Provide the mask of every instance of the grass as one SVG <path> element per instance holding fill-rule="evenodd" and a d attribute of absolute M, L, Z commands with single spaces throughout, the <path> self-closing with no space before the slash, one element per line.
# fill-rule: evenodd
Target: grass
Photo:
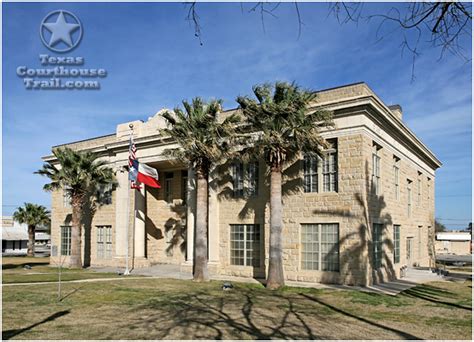
<path fill-rule="evenodd" d="M 235 283 L 232 291 L 222 291 L 222 282 L 196 283 L 187 280 L 155 279 L 144 278 L 137 280 L 112 280 L 107 282 L 67 283 L 63 284 L 63 300 L 57 301 L 57 288 L 55 284 L 8 286 L 3 288 L 3 338 L 24 339 L 363 339 L 471 339 L 471 282 L 437 282 L 415 287 L 396 296 L 366 293 L 353 290 L 286 288 L 271 292 L 259 285 Z"/>
<path fill-rule="evenodd" d="M 58 282 L 58 267 L 51 267 L 49 264 L 49 257 L 2 257 L 2 284 L 38 282 Z M 73 269 L 61 268 L 61 279 L 65 281 L 86 279 L 109 278 L 119 277 L 117 274 L 111 273 L 99 273 L 83 269 Z M 32 268 L 30 269 L 25 269 L 26 264 Z"/>

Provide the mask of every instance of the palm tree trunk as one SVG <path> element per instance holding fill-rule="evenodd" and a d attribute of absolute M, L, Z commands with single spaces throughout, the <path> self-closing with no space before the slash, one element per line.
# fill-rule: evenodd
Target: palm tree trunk
<path fill-rule="evenodd" d="M 27 252 L 27 256 L 34 257 L 34 253 L 35 237 L 35 226 L 33 225 L 28 225 L 28 236 L 29 240 L 28 241 Z"/>
<path fill-rule="evenodd" d="M 266 287 L 270 289 L 277 289 L 284 285 L 284 278 L 282 260 L 282 182 L 282 172 L 280 168 L 272 168 L 270 182 L 270 248 L 269 252 L 270 254 L 268 275 Z"/>
<path fill-rule="evenodd" d="M 82 201 L 82 196 L 72 196 L 71 203 L 72 201 L 72 216 L 71 239 L 71 253 L 69 259 L 69 268 L 82 268 L 81 245 L 81 233 L 82 211 L 83 206 Z"/>
<path fill-rule="evenodd" d="M 197 186 L 196 225 L 195 244 L 194 267 L 194 281 L 208 281 L 209 278 L 207 266 L 208 260 L 208 171 L 196 169 Z"/>

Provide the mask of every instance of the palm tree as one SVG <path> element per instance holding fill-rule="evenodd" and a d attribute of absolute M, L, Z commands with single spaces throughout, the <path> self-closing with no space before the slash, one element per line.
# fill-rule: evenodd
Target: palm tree
<path fill-rule="evenodd" d="M 284 166 L 299 158 L 302 152 L 312 155 L 322 155 L 323 148 L 327 146 L 326 142 L 320 135 L 320 130 L 332 125 L 332 114 L 326 111 L 310 110 L 309 107 L 316 97 L 315 93 L 302 89 L 294 83 L 277 82 L 273 85 L 267 84 L 254 86 L 253 91 L 257 101 L 247 96 L 236 98 L 251 132 L 258 132 L 252 142 L 247 148 L 246 154 L 252 155 L 256 157 L 263 157 L 270 170 L 270 252 L 269 267 L 267 279 L 267 288 L 274 289 L 284 286 L 284 279 L 282 259 L 282 173 Z"/>
<path fill-rule="evenodd" d="M 13 219 L 21 224 L 27 224 L 28 228 L 28 244 L 27 255 L 34 257 L 35 234 L 35 230 L 38 225 L 48 225 L 50 222 L 50 212 L 43 206 L 30 203 L 24 203 L 24 207 L 19 207 L 13 214 Z"/>
<path fill-rule="evenodd" d="M 59 148 L 52 151 L 59 164 L 59 168 L 50 162 L 44 164 L 42 168 L 35 173 L 48 177 L 51 182 L 43 186 L 45 191 L 53 191 L 61 189 L 67 192 L 71 200 L 72 211 L 71 234 L 71 254 L 69 260 L 69 267 L 74 268 L 82 268 L 81 251 L 81 238 L 83 217 L 85 206 L 89 201 L 93 200 L 96 193 L 97 188 L 102 185 L 116 185 L 114 172 L 111 168 L 106 166 L 104 161 L 97 160 L 98 156 L 90 152 L 75 151 L 69 148 Z"/>
<path fill-rule="evenodd" d="M 197 96 L 191 103 L 183 100 L 184 111 L 178 107 L 172 112 L 164 112 L 163 116 L 168 124 L 168 128 L 160 130 L 161 134 L 174 138 L 180 147 L 166 150 L 164 154 L 186 164 L 194 170 L 196 177 L 197 189 L 195 249 L 194 262 L 194 281 L 209 281 L 207 266 L 208 254 L 208 180 L 210 169 L 228 155 L 229 140 L 234 136 L 239 117 L 233 114 L 222 120 L 218 120 L 218 115 L 221 110 L 222 100 L 215 100 L 207 103 Z"/>

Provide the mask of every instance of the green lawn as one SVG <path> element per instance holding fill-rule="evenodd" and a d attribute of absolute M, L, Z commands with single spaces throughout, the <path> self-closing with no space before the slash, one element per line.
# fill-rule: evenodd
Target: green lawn
<path fill-rule="evenodd" d="M 58 282 L 58 267 L 51 267 L 49 264 L 49 258 L 39 257 L 2 257 L 2 284 L 17 283 L 40 282 Z M 61 268 L 61 279 L 64 281 L 72 280 L 119 277 L 114 273 L 99 273 L 83 269 L 73 269 Z M 26 265 L 31 266 L 31 269 L 25 269 Z"/>
<path fill-rule="evenodd" d="M 63 287 L 63 301 L 57 302 L 57 288 L 55 284 L 9 286 L 3 287 L 3 338 L 26 339 L 373 339 L 471 339 L 471 282 L 440 282 L 419 286 L 396 296 L 373 294 L 350 290 L 322 290 L 302 288 L 287 288 L 273 292 L 256 285 L 235 283 L 232 291 L 222 291 L 222 282 L 199 283 L 183 280 L 157 279 L 144 278 L 102 282 L 80 283 L 65 283 Z"/>

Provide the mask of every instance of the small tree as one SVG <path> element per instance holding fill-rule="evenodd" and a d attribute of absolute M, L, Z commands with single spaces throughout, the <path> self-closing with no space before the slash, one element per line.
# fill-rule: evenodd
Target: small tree
<path fill-rule="evenodd" d="M 231 115 L 220 121 L 217 116 L 221 110 L 221 100 L 213 101 L 207 103 L 197 96 L 191 103 L 183 100 L 184 111 L 180 108 L 175 108 L 173 112 L 162 113 L 169 127 L 160 131 L 163 135 L 171 137 L 179 144 L 180 148 L 165 150 L 165 154 L 179 161 L 183 162 L 195 171 L 197 188 L 195 250 L 194 261 L 194 281 L 209 281 L 207 266 L 208 256 L 208 180 L 210 169 L 228 155 L 229 141 L 234 136 L 236 125 L 239 121 L 238 115 Z"/>
<path fill-rule="evenodd" d="M 49 225 L 50 221 L 50 212 L 43 206 L 30 203 L 24 203 L 24 206 L 17 208 L 13 215 L 13 219 L 21 224 L 27 224 L 28 228 L 28 242 L 27 255 L 32 257 L 34 256 L 35 234 L 36 227 L 39 225 Z"/>
<path fill-rule="evenodd" d="M 258 158 L 263 157 L 270 170 L 270 255 L 267 282 L 267 288 L 274 289 L 284 286 L 284 278 L 282 260 L 282 174 L 284 166 L 300 157 L 302 152 L 315 155 L 322 155 L 322 149 L 328 145 L 320 134 L 321 129 L 326 128 L 332 125 L 332 114 L 325 111 L 310 110 L 309 107 L 316 97 L 315 93 L 300 88 L 295 83 L 277 82 L 273 85 L 267 84 L 254 86 L 253 91 L 257 101 L 248 97 L 238 97 L 237 100 L 251 131 L 258 133 L 246 149 L 246 153 Z"/>
<path fill-rule="evenodd" d="M 59 148 L 52 151 L 59 164 L 59 167 L 49 162 L 44 164 L 42 168 L 35 173 L 48 177 L 51 182 L 43 186 L 45 191 L 52 191 L 62 189 L 67 192 L 71 200 L 72 211 L 71 234 L 71 254 L 69 260 L 69 266 L 73 268 L 82 268 L 81 247 L 82 223 L 83 220 L 84 208 L 87 202 L 96 197 L 96 190 L 101 185 L 116 185 L 114 171 L 103 161 L 97 160 L 98 156 L 90 152 L 75 151 L 69 148 Z"/>
<path fill-rule="evenodd" d="M 437 220 L 439 219 L 435 219 L 435 232 L 443 232 L 447 230 L 445 225 L 442 223 Z"/>

